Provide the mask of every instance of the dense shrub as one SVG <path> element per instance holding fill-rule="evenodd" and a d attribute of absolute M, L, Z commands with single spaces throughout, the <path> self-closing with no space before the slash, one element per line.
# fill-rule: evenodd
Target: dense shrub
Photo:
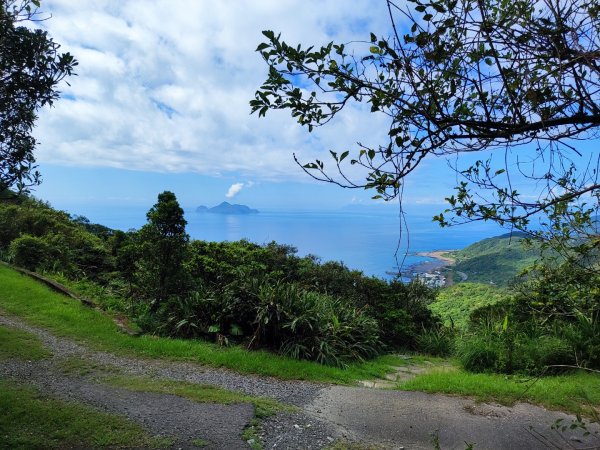
<path fill-rule="evenodd" d="M 488 284 L 464 282 L 443 289 L 438 292 L 435 301 L 429 304 L 428 308 L 448 326 L 455 327 L 463 330 L 468 328 L 469 318 L 474 311 L 480 311 L 483 307 L 495 304 L 508 298 L 509 294 L 507 290 Z"/>
<path fill-rule="evenodd" d="M 375 356 L 381 348 L 377 323 L 360 310 L 332 297 L 309 291 L 291 283 L 262 283 L 257 280 L 251 280 L 244 285 L 231 286 L 221 292 L 205 287 L 185 298 L 170 297 L 155 315 L 146 310 L 138 323 L 147 330 L 176 337 L 214 337 L 218 342 L 245 341 L 248 346 L 268 348 L 294 358 L 314 360 L 326 364 L 341 366 L 351 361 Z"/>
<path fill-rule="evenodd" d="M 380 351 L 379 331 L 376 321 L 365 315 L 362 311 L 335 298 L 314 292 L 306 291 L 292 284 L 262 285 L 258 298 L 259 302 L 256 317 L 256 330 L 255 335 L 271 345 L 278 346 L 282 353 L 292 357 L 313 360 L 326 364 L 340 366 L 350 361 L 374 356 Z"/>
<path fill-rule="evenodd" d="M 21 239 L 28 237 L 29 249 L 21 248 L 15 260 L 15 251 L 10 250 L 7 255 L 18 265 L 24 261 L 28 268 L 40 270 L 57 271 L 68 275 L 73 278 L 88 278 L 100 281 L 114 269 L 114 262 L 106 242 L 90 232 L 79 222 L 75 221 L 66 213 L 54 210 L 44 203 L 24 197 L 19 204 L 0 203 L 0 249 L 9 247 L 14 244 L 23 247 L 24 243 Z M 24 252 L 29 254 L 26 259 Z"/>
<path fill-rule="evenodd" d="M 470 335 L 464 339 L 460 352 L 461 359 L 467 369 L 476 371 L 521 372 L 534 374 L 551 372 L 554 366 L 577 366 L 600 369 L 600 276 L 594 261 L 587 260 L 588 266 L 569 260 L 558 265 L 542 265 L 530 272 L 525 280 L 515 287 L 512 297 L 474 311 L 470 317 L 469 329 Z M 507 327 L 500 326 L 506 320 Z"/>
<path fill-rule="evenodd" d="M 575 359 L 569 342 L 557 336 L 542 334 L 532 335 L 507 331 L 489 331 L 464 337 L 458 351 L 459 359 L 465 369 L 474 372 L 481 372 L 539 374 L 552 372 L 551 366 L 556 365 L 575 364 Z"/>
<path fill-rule="evenodd" d="M 205 283 L 216 289 L 234 291 L 234 298 L 243 301 L 248 292 L 244 287 L 248 280 L 259 279 L 266 284 L 293 283 L 305 291 L 338 298 L 345 304 L 357 309 L 378 323 L 382 341 L 391 348 L 415 348 L 417 337 L 423 328 L 427 328 L 437 323 L 426 305 L 434 300 L 434 291 L 419 283 L 390 282 L 374 277 L 367 277 L 359 271 L 350 270 L 341 263 L 333 262 L 319 263 L 318 259 L 309 256 L 302 258 L 297 257 L 293 247 L 272 243 L 262 246 L 245 241 L 217 243 L 213 242 L 193 241 L 189 247 L 189 259 L 186 265 L 196 283 Z"/>
<path fill-rule="evenodd" d="M 481 334 L 479 335 L 474 335 L 468 338 L 464 338 L 458 352 L 459 359 L 462 365 L 466 370 L 474 372 L 491 372 L 498 371 L 500 365 L 501 353 L 501 346 L 499 341 L 493 336 Z"/>
<path fill-rule="evenodd" d="M 9 257 L 13 263 L 17 266 L 33 271 L 39 268 L 45 268 L 50 261 L 50 246 L 41 238 L 29 235 L 24 235 L 13 240 L 10 245 L 9 250 Z"/>
<path fill-rule="evenodd" d="M 416 339 L 416 347 L 419 352 L 422 352 L 430 355 L 443 357 L 450 356 L 454 351 L 455 335 L 452 329 L 439 326 L 434 326 L 428 329 L 424 329 Z"/>

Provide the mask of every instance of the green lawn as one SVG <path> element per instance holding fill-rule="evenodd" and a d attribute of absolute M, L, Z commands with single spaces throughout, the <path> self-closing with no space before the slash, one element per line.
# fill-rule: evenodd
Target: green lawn
<path fill-rule="evenodd" d="M 0 309 L 24 319 L 32 324 L 44 327 L 56 335 L 68 337 L 85 343 L 94 348 L 121 354 L 143 357 L 193 361 L 216 367 L 225 367 L 239 372 L 273 376 L 285 379 L 292 379 L 339 383 L 347 383 L 358 380 L 380 377 L 389 372 L 391 366 L 396 364 L 398 359 L 391 356 L 384 356 L 368 362 L 354 364 L 345 369 L 325 366 L 316 363 L 296 360 L 279 356 L 263 351 L 248 351 L 240 347 L 223 348 L 205 341 L 161 338 L 146 335 L 134 337 L 121 333 L 109 317 L 82 305 L 77 301 L 54 292 L 47 287 L 7 267 L 0 266 Z"/>

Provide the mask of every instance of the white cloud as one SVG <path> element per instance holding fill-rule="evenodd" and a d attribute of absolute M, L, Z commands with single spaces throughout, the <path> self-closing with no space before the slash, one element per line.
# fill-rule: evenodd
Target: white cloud
<path fill-rule="evenodd" d="M 232 185 L 231 185 L 227 192 L 225 196 L 226 198 L 230 199 L 236 196 L 244 187 L 244 183 L 236 183 Z"/>
<path fill-rule="evenodd" d="M 343 0 L 330 0 L 317 3 L 298 0 L 225 1 L 109 0 L 83 0 L 74 5 L 73 0 L 46 0 L 42 6 L 53 18 L 42 23 L 64 50 L 73 53 L 80 63 L 77 69 L 78 76 L 68 79 L 72 86 L 61 85 L 64 96 L 53 108 L 42 111 L 35 135 L 40 143 L 37 154 L 39 162 L 80 166 L 100 166 L 162 172 L 195 172 L 207 175 L 234 174 L 238 176 L 276 180 L 307 179 L 291 158 L 294 151 L 303 162 L 320 157 L 330 149 L 342 150 L 354 147 L 356 141 L 375 145 L 385 138 L 385 121 L 358 107 L 351 107 L 326 127 L 309 134 L 286 112 L 270 112 L 265 120 L 250 114 L 249 101 L 266 76 L 266 66 L 254 49 L 264 38 L 260 32 L 265 29 L 281 31 L 287 42 L 307 45 L 367 38 L 369 31 L 385 30 L 387 19 L 384 2 L 356 1 L 350 6 Z"/>

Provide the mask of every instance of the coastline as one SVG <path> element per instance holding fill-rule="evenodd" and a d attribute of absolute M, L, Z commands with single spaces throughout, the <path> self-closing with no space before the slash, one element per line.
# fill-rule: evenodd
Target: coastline
<path fill-rule="evenodd" d="M 453 252 L 458 250 L 434 250 L 436 251 L 424 252 L 419 252 L 415 254 L 418 256 L 422 256 L 436 259 L 441 261 L 445 261 L 446 265 L 450 265 L 456 262 L 454 258 L 447 256 L 443 256 L 448 253 Z"/>
<path fill-rule="evenodd" d="M 421 256 L 431 258 L 434 260 L 432 261 L 428 261 L 413 265 L 409 269 L 410 273 L 426 273 L 435 271 L 440 270 L 446 267 L 454 264 L 455 259 L 444 255 L 455 250 L 436 250 L 434 251 L 424 252 L 420 252 L 416 253 L 417 256 Z"/>

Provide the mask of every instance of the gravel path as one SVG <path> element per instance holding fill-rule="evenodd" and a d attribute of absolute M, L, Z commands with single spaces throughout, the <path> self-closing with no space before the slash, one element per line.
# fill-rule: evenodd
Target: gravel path
<path fill-rule="evenodd" d="M 226 405 L 196 403 L 171 395 L 134 392 L 96 383 L 89 378 L 65 374 L 59 363 L 67 358 L 78 357 L 103 366 L 116 366 L 120 373 L 211 385 L 246 394 L 273 398 L 287 404 L 304 407 L 312 402 L 325 385 L 296 381 L 290 382 L 267 377 L 241 375 L 228 370 L 211 368 L 192 363 L 121 357 L 108 353 L 91 350 L 70 340 L 57 337 L 45 330 L 29 325 L 17 318 L 0 315 L 0 325 L 16 328 L 36 335 L 53 354 L 52 358 L 36 362 L 10 361 L 0 362 L 0 377 L 9 377 L 28 381 L 44 391 L 65 399 L 75 400 L 93 405 L 103 410 L 124 415 L 144 426 L 154 434 L 174 436 L 178 439 L 175 448 L 196 448 L 190 443 L 194 439 L 201 438 L 209 442 L 209 449 L 233 449 L 250 448 L 249 444 L 241 440 L 240 436 L 255 414 L 250 404 Z M 261 436 L 266 448 L 315 449 L 322 448 L 345 434 L 337 428 L 301 412 L 294 413 L 282 413 L 267 420 L 262 428 Z"/>
<path fill-rule="evenodd" d="M 324 385 L 239 374 L 226 370 L 206 367 L 195 364 L 120 357 L 108 353 L 92 351 L 67 339 L 57 338 L 47 331 L 28 325 L 19 319 L 0 315 L 0 324 L 21 329 L 37 335 L 53 353 L 53 358 L 37 362 L 0 361 L 0 377 L 12 377 L 35 384 L 45 391 L 63 398 L 79 400 L 107 411 L 123 414 L 142 424 L 155 434 L 175 436 L 177 440 L 176 448 L 194 448 L 191 439 L 200 438 L 207 440 L 211 449 L 234 449 L 251 448 L 240 438 L 243 429 L 253 417 L 253 407 L 249 405 L 221 405 L 196 403 L 171 395 L 134 392 L 96 383 L 89 377 L 67 375 L 60 369 L 60 361 L 73 356 L 87 359 L 97 364 L 117 366 L 122 373 L 213 385 L 248 394 L 268 397 L 300 407 L 299 412 L 278 414 L 265 420 L 259 434 L 265 449 L 320 449 L 338 440 L 375 444 L 384 449 L 433 449 L 432 433 L 436 432 L 442 449 L 465 449 L 465 441 L 476 443 L 475 449 L 567 449 L 600 448 L 600 441 L 593 435 L 585 438 L 579 429 L 560 434 L 549 428 L 559 418 L 569 423 L 574 417 L 526 404 L 518 404 L 513 407 L 479 404 L 467 399 L 423 393 Z"/>

